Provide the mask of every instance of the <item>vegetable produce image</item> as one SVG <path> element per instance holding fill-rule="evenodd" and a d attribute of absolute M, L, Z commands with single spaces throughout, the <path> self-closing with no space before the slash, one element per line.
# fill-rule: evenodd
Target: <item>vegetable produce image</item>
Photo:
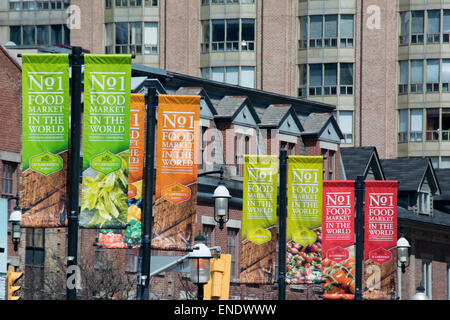
<path fill-rule="evenodd" d="M 120 169 L 106 175 L 91 169 L 95 173 L 94 176 L 85 177 L 83 180 L 82 191 L 82 198 L 81 211 L 87 210 L 91 215 L 86 227 L 113 228 L 124 228 L 127 222 L 128 210 L 128 158 L 129 154 L 128 150 L 119 154 L 122 164 Z"/>
<path fill-rule="evenodd" d="M 316 233 L 316 242 L 303 246 L 292 240 L 287 243 L 286 263 L 287 267 L 286 278 L 286 283 L 291 284 L 312 283 L 321 279 L 322 274 L 321 273 L 322 266 L 321 262 L 322 256 L 321 249 L 322 251 L 321 239 L 322 241 L 321 232 L 321 227 L 311 230 Z"/>
<path fill-rule="evenodd" d="M 322 271 L 324 283 L 322 284 L 322 288 L 324 291 L 324 297 L 327 299 L 353 299 L 354 289 L 355 291 L 354 270 L 354 263 L 355 265 L 354 257 L 351 257 L 346 260 L 342 261 L 339 263 L 331 260 L 327 258 L 322 260 Z"/>

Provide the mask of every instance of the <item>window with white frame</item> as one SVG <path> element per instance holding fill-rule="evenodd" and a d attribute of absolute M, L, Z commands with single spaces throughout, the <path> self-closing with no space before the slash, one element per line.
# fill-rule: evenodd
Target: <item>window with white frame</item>
<path fill-rule="evenodd" d="M 418 191 L 417 205 L 417 209 L 419 213 L 428 215 L 432 214 L 432 197 L 431 193 L 427 192 L 420 191 L 419 193 Z"/>
<path fill-rule="evenodd" d="M 424 11 L 412 11 L 411 14 L 411 39 L 410 43 L 413 44 L 423 44 L 424 42 Z"/>
<path fill-rule="evenodd" d="M 338 123 L 341 131 L 344 137 L 340 143 L 351 144 L 353 143 L 353 111 L 339 111 L 338 118 Z"/>
<path fill-rule="evenodd" d="M 411 109 L 410 112 L 410 141 L 413 142 L 421 142 L 423 139 L 423 109 Z"/>
<path fill-rule="evenodd" d="M 426 61 L 426 92 L 439 92 L 440 72 L 440 60 L 438 59 L 429 59 L 427 60 Z"/>
<path fill-rule="evenodd" d="M 231 228 L 227 228 L 227 250 L 228 254 L 231 254 L 231 269 L 230 271 L 231 279 L 234 279 L 239 277 L 238 264 L 239 251 L 238 245 L 239 241 L 238 237 L 239 229 Z"/>
<path fill-rule="evenodd" d="M 202 68 L 201 73 L 203 78 L 226 83 L 236 85 L 253 88 L 255 87 L 255 67 L 249 66 L 228 66 L 226 67 L 220 67 Z"/>
<path fill-rule="evenodd" d="M 422 262 L 422 276 L 423 286 L 425 289 L 425 293 L 430 300 L 432 300 L 432 263 L 431 259 L 423 259 Z"/>
<path fill-rule="evenodd" d="M 158 54 L 158 22 L 118 22 L 116 23 L 111 23 L 105 24 L 106 42 L 105 53 L 110 54 L 114 53 L 121 54 L 127 54 L 127 53 L 139 55 L 144 54 Z"/>
<path fill-rule="evenodd" d="M 2 164 L 1 185 L 1 195 L 4 196 L 15 196 L 16 194 L 16 176 L 17 164 L 12 162 L 4 161 L 2 161 L 1 166 Z"/>
<path fill-rule="evenodd" d="M 428 10 L 427 13 L 427 43 L 440 43 L 440 34 L 441 20 L 440 22 L 441 14 L 441 10 Z"/>
<path fill-rule="evenodd" d="M 424 61 L 422 60 L 411 60 L 411 65 L 410 86 L 410 93 L 422 93 L 423 91 L 423 71 Z"/>

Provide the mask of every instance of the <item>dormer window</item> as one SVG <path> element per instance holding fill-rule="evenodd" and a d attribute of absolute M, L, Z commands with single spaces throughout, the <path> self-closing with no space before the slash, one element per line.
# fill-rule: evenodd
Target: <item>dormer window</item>
<path fill-rule="evenodd" d="M 418 213 L 422 214 L 431 215 L 432 213 L 432 197 L 431 193 L 427 192 L 421 192 L 418 192 L 417 203 L 417 207 Z"/>

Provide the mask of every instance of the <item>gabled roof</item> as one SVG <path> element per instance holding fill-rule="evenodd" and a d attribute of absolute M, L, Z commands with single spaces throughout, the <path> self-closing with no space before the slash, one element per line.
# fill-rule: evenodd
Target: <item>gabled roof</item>
<path fill-rule="evenodd" d="M 231 123 L 233 120 L 244 107 L 247 106 L 254 119 L 257 124 L 260 120 L 249 99 L 245 96 L 225 96 L 216 104 L 215 108 L 217 112 L 214 119 L 221 120 L 229 120 Z"/>
<path fill-rule="evenodd" d="M 430 158 L 423 158 L 414 157 L 410 158 L 382 159 L 381 162 L 385 176 L 387 180 L 398 180 L 399 184 L 398 191 L 413 191 L 418 192 L 426 178 L 428 177 L 430 183 L 430 187 L 436 194 L 440 194 L 441 190 L 434 170 Z"/>
<path fill-rule="evenodd" d="M 302 123 L 305 132 L 302 132 L 302 136 L 307 136 L 320 137 L 320 136 L 328 125 L 331 123 L 335 129 L 340 139 L 343 139 L 344 137 L 333 115 L 329 113 L 311 113 L 305 118 L 299 118 Z"/>
<path fill-rule="evenodd" d="M 300 130 L 303 131 L 304 129 L 301 123 L 298 118 L 294 108 L 289 104 L 271 104 L 265 109 L 263 114 L 261 118 L 261 122 L 258 127 L 265 128 L 278 128 L 282 125 L 283 121 L 291 115 L 294 121 Z"/>
<path fill-rule="evenodd" d="M 207 93 L 203 88 L 199 87 L 181 87 L 176 90 L 175 94 L 180 95 L 198 95 L 202 97 L 208 106 L 212 114 L 216 116 L 217 112 Z"/>
<path fill-rule="evenodd" d="M 441 195 L 435 197 L 434 200 L 437 201 L 443 201 L 450 202 L 450 168 L 447 168 L 443 169 L 435 169 L 435 173 L 437 177 L 440 186 L 442 190 L 441 191 Z"/>
<path fill-rule="evenodd" d="M 364 176 L 366 179 L 370 171 L 372 172 L 376 180 L 385 180 L 384 174 L 376 148 L 372 146 L 368 146 L 364 147 L 341 147 L 341 156 L 347 180 L 355 180 L 357 176 Z"/>

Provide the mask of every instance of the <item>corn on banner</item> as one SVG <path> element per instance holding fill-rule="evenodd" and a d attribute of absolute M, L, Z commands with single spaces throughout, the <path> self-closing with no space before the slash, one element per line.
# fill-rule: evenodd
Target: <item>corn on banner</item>
<path fill-rule="evenodd" d="M 129 165 L 128 205 L 128 216 L 127 220 L 128 224 L 125 230 L 121 229 L 99 229 L 99 235 L 98 242 L 104 248 L 126 248 L 140 246 L 142 232 L 141 227 L 142 206 L 143 202 L 142 195 L 142 190 L 144 166 L 145 134 L 145 94 L 131 94 L 130 117 L 130 142 Z"/>
<path fill-rule="evenodd" d="M 156 160 L 156 179 L 152 248 L 163 250 L 186 250 L 193 242 L 198 185 L 197 185 L 199 129 L 200 111 L 200 96 L 176 95 L 158 95 L 158 114 Z"/>
<path fill-rule="evenodd" d="M 128 205 L 128 176 L 129 166 L 130 112 L 131 60 L 131 55 L 99 55 L 85 54 L 84 87 L 83 149 L 82 188 L 81 207 L 79 225 L 83 228 L 125 228 L 127 223 Z"/>
<path fill-rule="evenodd" d="M 286 234 L 287 246 L 286 263 L 287 261 L 286 282 L 290 284 L 310 283 L 321 278 L 322 207 L 323 156 L 288 156 L 288 191 L 287 230 Z"/>
<path fill-rule="evenodd" d="M 364 278 L 363 297 L 366 299 L 391 299 L 391 293 L 395 290 L 397 263 L 397 205 L 398 181 L 365 181 L 365 202 L 364 215 L 365 225 L 364 248 Z"/>
<path fill-rule="evenodd" d="M 67 185 L 67 177 L 69 129 L 69 62 L 67 54 L 22 54 L 22 153 L 23 191 L 21 203 L 22 207 L 31 207 L 22 215 L 22 226 L 43 228 L 56 227 L 63 227 L 67 225 L 66 217 Z"/>
<path fill-rule="evenodd" d="M 240 282 L 245 283 L 262 284 L 273 283 L 274 278 L 276 255 L 276 240 L 277 195 L 278 173 L 278 157 L 269 155 L 261 156 L 244 155 L 243 206 L 242 231 L 242 242 L 240 262 Z"/>
<path fill-rule="evenodd" d="M 354 299 L 354 290 L 355 286 L 354 277 L 355 249 L 354 243 L 355 237 L 354 229 L 355 207 L 355 198 L 354 181 L 329 181 L 327 180 L 323 182 L 323 205 L 322 228 L 322 275 L 324 295 L 324 299 L 341 299 L 350 300 Z"/>

